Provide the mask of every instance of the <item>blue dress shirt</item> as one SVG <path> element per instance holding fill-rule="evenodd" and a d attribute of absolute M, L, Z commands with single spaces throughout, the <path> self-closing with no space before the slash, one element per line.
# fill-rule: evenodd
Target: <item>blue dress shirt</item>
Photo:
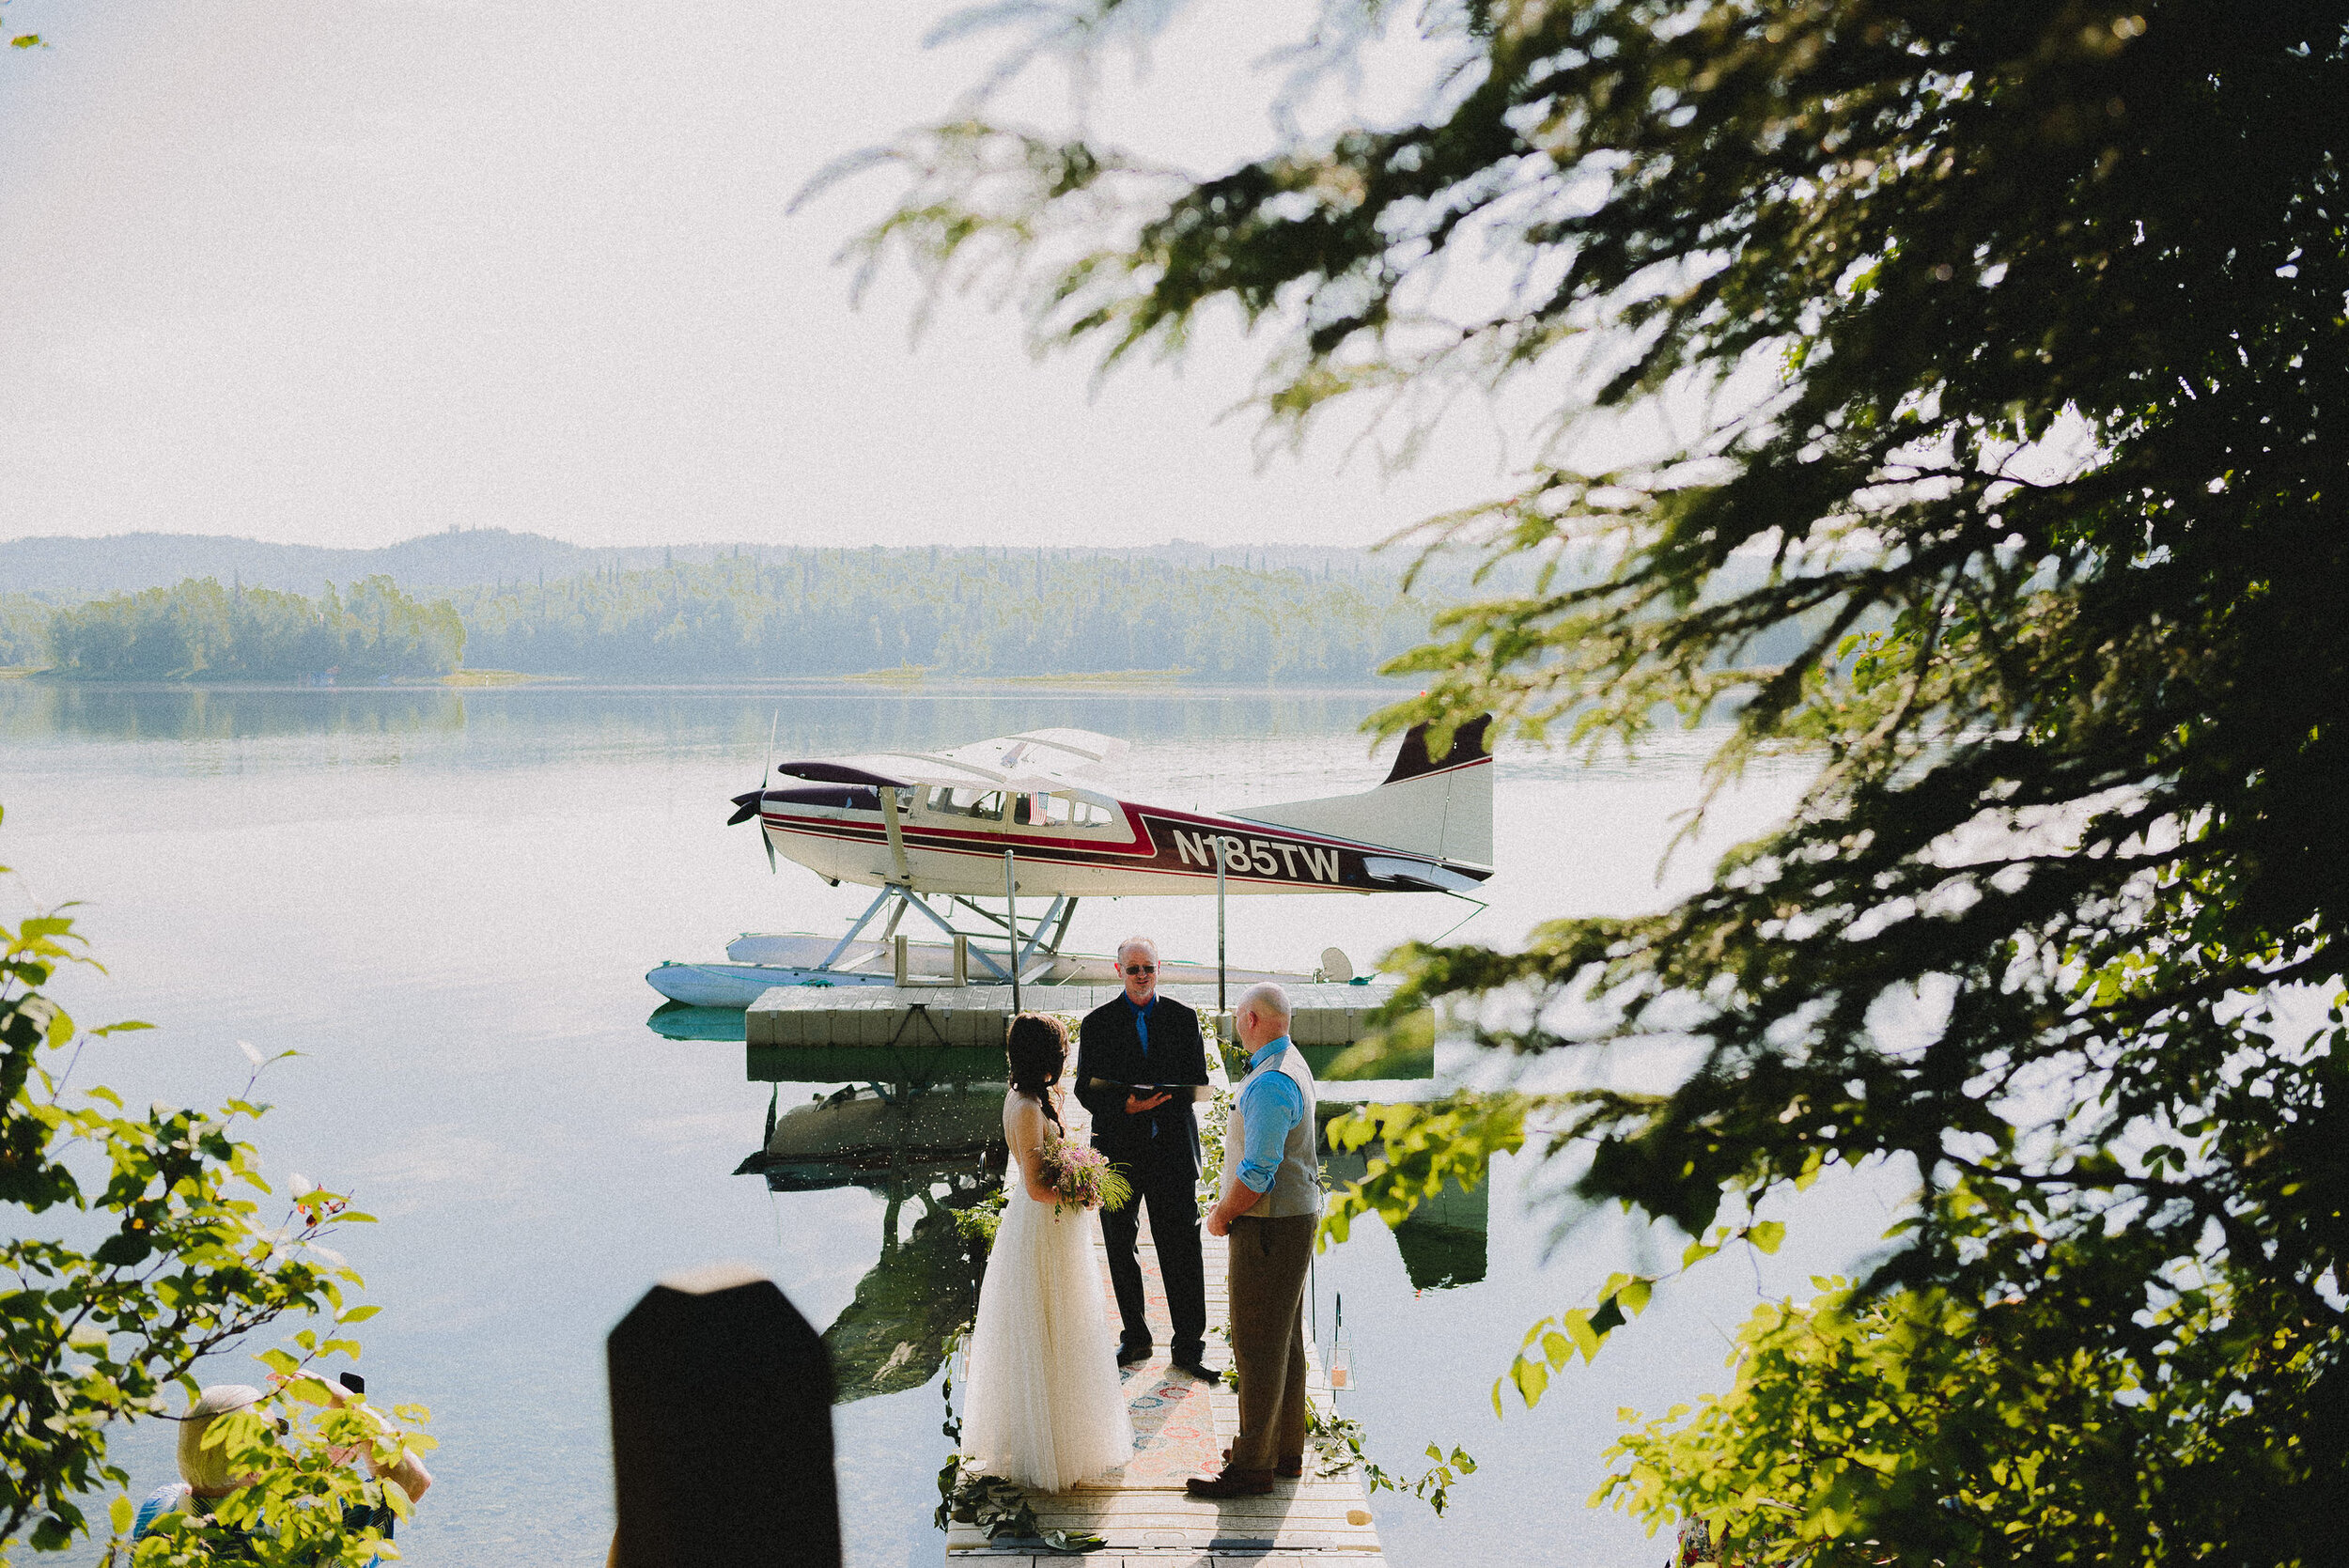
<path fill-rule="evenodd" d="M 1147 1065 L 1149 1053 L 1148 1024 L 1150 1013 L 1155 1004 L 1156 997 L 1154 993 L 1150 1003 L 1137 1004 L 1128 994 L 1124 999 L 1132 1014 L 1144 1064 Z M 1154 1140 L 1159 1136 L 1159 1126 L 1155 1115 L 1149 1125 L 1149 1137 Z"/>
<path fill-rule="evenodd" d="M 1303 1097 L 1296 1083 L 1283 1072 L 1270 1072 L 1251 1078 L 1243 1087 L 1238 1101 L 1246 1134 L 1237 1178 L 1240 1184 L 1260 1194 L 1268 1190 L 1284 1155 L 1286 1139 L 1304 1114 Z M 1291 1046 L 1285 1034 L 1268 1043 L 1250 1058 L 1250 1074 Z"/>

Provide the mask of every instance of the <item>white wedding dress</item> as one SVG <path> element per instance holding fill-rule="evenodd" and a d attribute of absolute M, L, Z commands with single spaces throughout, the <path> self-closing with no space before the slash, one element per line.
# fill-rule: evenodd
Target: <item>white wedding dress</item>
<path fill-rule="evenodd" d="M 1006 1094 L 1003 1123 L 1011 1156 L 1006 1174 L 1007 1197 L 987 1266 L 969 1352 L 961 1451 L 981 1470 L 1035 1490 L 1057 1493 L 1125 1463 L 1132 1453 L 1133 1431 L 1115 1361 L 1116 1342 L 1109 1325 L 1101 1270 L 1093 1244 L 1098 1218 L 1089 1211 L 1036 1202 L 1025 1190 L 1024 1156 L 1039 1144 L 1049 1126 L 1039 1103 L 1014 1091 Z"/>

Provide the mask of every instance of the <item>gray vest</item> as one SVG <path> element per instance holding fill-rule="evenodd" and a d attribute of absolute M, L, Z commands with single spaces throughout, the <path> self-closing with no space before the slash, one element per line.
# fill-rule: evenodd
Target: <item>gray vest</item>
<path fill-rule="evenodd" d="M 1227 1198 L 1236 1187 L 1246 1145 L 1246 1131 L 1242 1101 L 1247 1085 L 1265 1074 L 1283 1073 L 1299 1087 L 1303 1100 L 1303 1115 L 1289 1130 L 1272 1185 L 1244 1217 L 1284 1218 L 1317 1215 L 1322 1211 L 1317 1153 L 1316 1096 L 1314 1078 L 1300 1052 L 1293 1043 L 1249 1075 L 1235 1096 L 1225 1137 L 1222 1190 Z"/>

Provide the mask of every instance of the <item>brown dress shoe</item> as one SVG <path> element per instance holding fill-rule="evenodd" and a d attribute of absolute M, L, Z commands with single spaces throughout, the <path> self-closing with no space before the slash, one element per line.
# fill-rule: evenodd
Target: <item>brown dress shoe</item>
<path fill-rule="evenodd" d="M 1274 1473 L 1279 1479 L 1300 1479 L 1303 1474 L 1303 1459 L 1299 1457 L 1282 1459 L 1276 1462 Z M 1228 1465 L 1232 1451 L 1227 1447 L 1221 1452 L 1221 1456 Z"/>
<path fill-rule="evenodd" d="M 1274 1474 L 1269 1470 L 1243 1470 L 1228 1469 L 1219 1476 L 1211 1478 L 1191 1477 L 1186 1483 L 1187 1493 L 1193 1498 L 1219 1498 L 1268 1495 L 1273 1489 Z"/>

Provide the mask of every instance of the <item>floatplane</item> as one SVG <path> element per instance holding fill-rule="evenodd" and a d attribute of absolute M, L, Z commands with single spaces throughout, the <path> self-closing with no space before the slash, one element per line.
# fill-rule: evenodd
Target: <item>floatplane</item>
<path fill-rule="evenodd" d="M 746 1007 L 767 987 L 779 985 L 1116 984 L 1114 958 L 1061 951 L 1081 897 L 1428 892 L 1468 897 L 1493 874 L 1493 760 L 1486 749 L 1488 717 L 1459 726 L 1442 755 L 1430 755 L 1424 724 L 1407 732 L 1386 779 L 1361 793 L 1208 813 L 1121 799 L 1088 782 L 1128 751 L 1127 741 L 1074 728 L 1037 729 L 936 753 L 893 752 L 784 762 L 771 770 L 792 783 L 737 795 L 729 826 L 755 821 L 771 867 L 787 858 L 831 882 L 875 886 L 879 892 L 843 937 L 746 933 L 728 945 L 726 964 L 662 963 L 646 979 L 662 995 L 698 1006 Z M 1162 960 L 1161 985 L 1354 979 L 1345 954 L 1330 948 L 1315 976 Z M 934 926 L 941 939 L 916 943 L 897 933 L 909 912 Z"/>

